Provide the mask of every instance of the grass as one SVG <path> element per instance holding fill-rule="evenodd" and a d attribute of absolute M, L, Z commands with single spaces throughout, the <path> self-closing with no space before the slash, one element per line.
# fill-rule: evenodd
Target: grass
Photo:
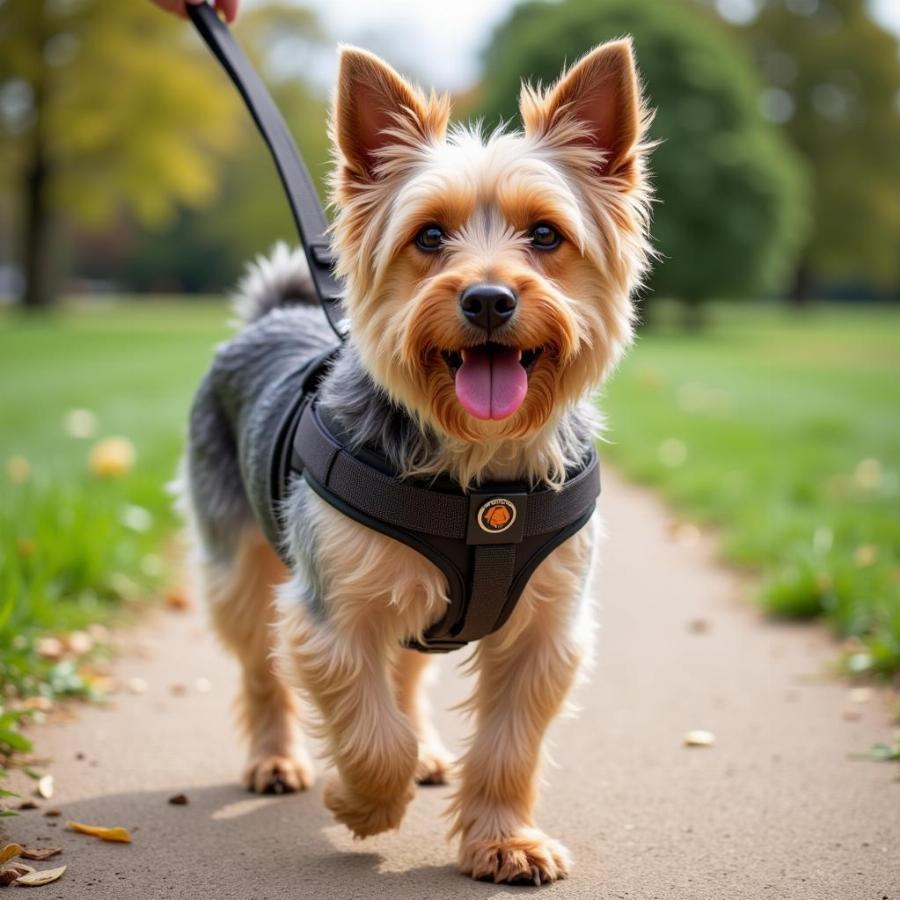
<path fill-rule="evenodd" d="M 174 522 L 165 485 L 174 475 L 192 390 L 209 359 L 212 346 L 224 333 L 224 304 L 145 303 L 109 306 L 96 305 L 29 320 L 10 314 L 0 319 L 0 381 L 3 385 L 0 460 L 5 466 L 0 522 L 0 687 L 7 697 L 91 692 L 90 668 L 80 664 L 78 652 L 66 652 L 66 635 L 109 620 L 131 600 L 144 596 L 160 583 L 165 574 L 164 541 Z M 117 477 L 102 478 L 92 472 L 87 459 L 94 442 L 112 436 L 124 437 L 136 448 L 136 465 Z M 63 653 L 42 639 L 49 634 L 63 637 Z M 86 438 L 72 437 L 70 430 L 89 430 L 93 418 L 95 434 Z M 72 410 L 83 410 L 81 422 L 71 423 Z"/>
<path fill-rule="evenodd" d="M 762 574 L 758 599 L 771 614 L 788 617 L 824 617 L 847 645 L 846 661 L 850 672 L 895 675 L 900 671 L 900 312 L 895 309 L 828 307 L 805 317 L 774 306 L 716 306 L 707 330 L 691 334 L 665 324 L 645 333 L 609 387 L 603 406 L 608 413 L 610 442 L 604 453 L 629 475 L 657 488 L 687 517 L 719 527 L 727 559 Z"/>

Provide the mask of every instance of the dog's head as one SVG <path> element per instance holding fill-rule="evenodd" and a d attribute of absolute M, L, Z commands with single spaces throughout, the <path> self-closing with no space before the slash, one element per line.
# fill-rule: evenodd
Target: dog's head
<path fill-rule="evenodd" d="M 353 342 L 375 381 L 422 422 L 464 442 L 528 437 L 601 381 L 632 338 L 632 296 L 651 255 L 646 235 L 650 192 L 643 166 L 645 114 L 629 41 L 618 41 L 595 48 L 546 91 L 523 85 L 520 102 L 525 133 L 496 132 L 485 140 L 476 129 L 448 128 L 449 103 L 445 97 L 425 96 L 378 58 L 360 49 L 343 48 L 332 126 L 337 161 L 333 181 L 339 270 L 346 280 Z"/>

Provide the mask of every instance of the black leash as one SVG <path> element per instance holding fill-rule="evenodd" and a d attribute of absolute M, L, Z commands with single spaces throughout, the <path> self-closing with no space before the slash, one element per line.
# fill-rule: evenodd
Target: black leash
<path fill-rule="evenodd" d="M 285 122 L 265 86 L 225 24 L 210 4 L 186 5 L 190 19 L 237 89 L 270 151 L 283 185 L 309 266 L 315 288 L 330 327 L 342 341 L 347 335 L 340 327 L 342 288 L 333 271 L 333 258 L 327 233 L 327 224 L 317 192 Z"/>

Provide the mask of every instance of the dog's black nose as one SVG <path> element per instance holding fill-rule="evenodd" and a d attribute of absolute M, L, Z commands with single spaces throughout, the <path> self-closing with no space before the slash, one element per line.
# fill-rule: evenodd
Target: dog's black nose
<path fill-rule="evenodd" d="M 502 284 L 478 283 L 469 286 L 462 293 L 459 301 L 462 312 L 469 323 L 488 332 L 495 330 L 510 320 L 516 310 L 517 302 L 516 293 L 510 288 Z"/>

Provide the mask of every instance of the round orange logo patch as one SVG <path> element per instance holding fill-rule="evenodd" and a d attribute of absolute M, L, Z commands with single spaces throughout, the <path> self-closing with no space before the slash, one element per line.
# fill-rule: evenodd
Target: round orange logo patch
<path fill-rule="evenodd" d="M 493 498 L 482 505 L 478 511 L 477 517 L 478 523 L 482 530 L 489 533 L 500 533 L 506 530 L 514 523 L 517 513 L 515 505 L 505 498 Z"/>

